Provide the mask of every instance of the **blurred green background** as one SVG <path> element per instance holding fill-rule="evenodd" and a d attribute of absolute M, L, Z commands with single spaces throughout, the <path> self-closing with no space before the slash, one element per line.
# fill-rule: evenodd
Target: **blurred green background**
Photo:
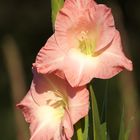
<path fill-rule="evenodd" d="M 37 53 L 51 35 L 53 33 L 52 29 L 51 20 L 51 0 L 42 0 L 38 1 L 32 0 L 19 0 L 0 0 L 0 69 L 0 140 L 29 140 L 28 131 L 28 126 L 25 122 L 23 117 L 20 111 L 16 109 L 16 104 L 22 99 L 29 89 L 32 78 L 31 66 L 34 61 Z M 119 124 L 122 111 L 123 107 L 125 111 L 125 122 L 127 126 L 131 120 L 134 120 L 133 127 L 130 140 L 140 140 L 139 132 L 140 130 L 139 120 L 140 90 L 140 58 L 139 60 L 140 52 L 140 0 L 98 0 L 97 3 L 106 3 L 110 8 L 111 6 L 117 28 L 121 33 L 124 49 L 126 56 L 130 58 L 133 62 L 134 68 L 133 72 L 128 72 L 124 71 L 120 74 L 111 79 L 107 80 L 94 79 L 94 88 L 97 99 L 101 117 L 102 121 L 107 120 L 108 124 L 108 131 L 110 134 L 110 140 L 118 140 Z M 102 112 L 102 106 L 105 101 L 107 113 Z"/>

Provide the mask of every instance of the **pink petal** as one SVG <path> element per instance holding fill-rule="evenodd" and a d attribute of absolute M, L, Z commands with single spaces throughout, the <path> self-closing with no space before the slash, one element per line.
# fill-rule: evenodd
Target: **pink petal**
<path fill-rule="evenodd" d="M 98 56 L 99 65 L 100 69 L 98 69 L 95 77 L 100 78 L 107 79 L 105 78 L 110 78 L 117 74 L 125 68 L 126 69 L 130 71 L 132 71 L 133 67 L 132 69 L 132 62 L 128 59 L 126 57 L 123 52 L 122 47 L 120 35 L 118 31 L 116 31 L 115 37 L 112 43 L 104 52 L 99 55 Z"/>
<path fill-rule="evenodd" d="M 64 6 L 58 15 L 56 20 L 55 29 L 55 35 L 57 42 L 62 49 L 74 47 L 72 42 L 70 38 L 75 38 L 75 37 L 79 31 L 80 30 L 85 29 L 88 24 L 90 21 L 92 14 L 91 16 L 92 11 L 94 13 L 95 8 L 94 8 L 96 4 L 93 0 L 86 0 L 88 1 L 82 0 L 66 0 Z M 77 28 L 78 26 L 78 30 Z"/>
<path fill-rule="evenodd" d="M 30 140 L 52 140 L 50 139 L 57 140 L 70 140 L 73 134 L 73 125 L 80 119 L 88 114 L 88 90 L 84 87 L 72 88 L 67 81 L 62 79 L 58 77 L 53 74 L 46 75 L 40 74 L 37 73 L 35 69 L 33 69 L 34 77 L 31 87 L 28 93 L 24 99 L 16 106 L 19 108 L 23 111 L 24 116 L 27 122 L 30 123 L 30 128 L 31 136 Z M 50 105 L 55 103 L 56 101 L 60 101 L 60 99 L 64 100 L 67 104 L 68 105 L 64 108 L 58 108 L 62 106 L 59 106 L 56 108 Z M 60 95 L 53 94 L 59 91 Z M 64 114 L 59 114 L 62 113 L 58 111 L 63 111 L 64 109 Z"/>
<path fill-rule="evenodd" d="M 75 49 L 78 45 L 76 44 L 78 35 L 83 31 L 85 32 L 87 31 L 91 34 L 91 38 L 92 38 L 95 43 L 96 41 L 96 47 L 95 51 L 98 51 L 102 49 L 108 45 L 113 39 L 115 34 L 115 30 L 114 21 L 110 8 L 109 8 L 102 4 L 96 4 L 95 1 L 91 0 L 66 0 L 64 6 L 58 15 L 56 21 L 55 31 L 55 35 L 57 42 L 61 48 L 71 48 L 75 47 Z"/>
<path fill-rule="evenodd" d="M 85 86 L 81 87 L 74 88 L 70 87 L 67 87 L 67 89 L 69 92 L 70 93 L 69 98 L 69 110 L 72 121 L 73 125 L 74 124 L 79 121 L 79 120 L 87 115 L 88 115 L 89 107 L 89 93 Z"/>
<path fill-rule="evenodd" d="M 68 140 L 71 140 L 71 136 L 72 137 L 74 132 L 73 128 L 73 124 L 71 120 L 71 117 L 69 113 L 69 110 L 66 109 L 66 110 L 63 121 L 64 129 L 66 137 Z"/>
<path fill-rule="evenodd" d="M 73 125 L 71 122 L 71 118 L 67 118 L 67 112 L 65 112 L 63 118 L 59 118 L 62 116 L 56 113 L 57 109 L 46 104 L 51 101 L 53 105 L 53 100 L 55 101 L 60 98 L 51 93 L 58 91 L 65 94 L 66 92 L 66 82 L 58 77 L 52 74 L 53 75 L 47 75 L 47 78 L 45 75 L 39 74 L 34 70 L 33 69 L 34 74 L 34 78 L 31 87 L 30 91 L 28 93 L 21 103 L 16 106 L 22 110 L 25 117 L 26 121 L 30 123 L 30 128 L 31 136 L 30 140 L 52 140 L 50 139 L 57 140 L 68 140 L 73 134 Z M 67 120 L 67 122 L 64 121 Z"/>
<path fill-rule="evenodd" d="M 72 86 L 80 86 L 89 83 L 92 78 L 96 78 L 107 79 L 112 77 L 117 74 L 125 68 L 129 70 L 132 70 L 132 62 L 125 57 L 122 51 L 122 47 L 119 33 L 117 31 L 115 37 L 113 41 L 110 45 L 106 50 L 103 50 L 96 55 L 98 56 L 90 57 L 92 56 L 87 56 L 81 53 L 77 50 L 75 49 L 71 49 L 68 54 L 65 58 L 64 67 L 63 69 L 66 77 L 69 82 Z"/>
<path fill-rule="evenodd" d="M 67 81 L 60 78 L 52 74 L 53 75 L 47 75 L 47 77 L 43 75 L 39 74 L 37 74 L 34 70 L 34 78 L 32 86 L 31 85 L 32 95 L 33 97 L 36 102 L 41 105 L 41 104 L 45 104 L 47 99 L 50 94 L 44 94 L 45 91 L 52 91 L 50 90 L 58 91 L 64 94 L 65 94 L 66 98 L 68 98 L 69 108 L 69 112 L 71 117 L 72 123 L 73 124 L 74 124 L 79 120 L 88 114 L 89 96 L 89 95 L 88 91 L 85 86 L 83 87 L 77 87 L 75 88 L 71 87 Z M 50 83 L 48 81 L 49 79 Z M 49 84 L 52 83 L 54 84 Z M 52 98 L 54 98 L 53 96 Z"/>
<path fill-rule="evenodd" d="M 93 77 L 93 74 L 96 69 L 97 69 L 96 64 L 96 60 L 94 64 L 91 57 L 87 56 L 79 52 L 79 50 L 73 49 L 71 49 L 67 55 L 64 60 L 64 65 L 63 70 L 68 81 L 72 87 L 85 85 L 90 82 L 90 81 Z"/>
<path fill-rule="evenodd" d="M 39 105 L 43 105 L 46 104 L 46 101 L 48 98 L 54 98 L 52 94 L 51 94 L 49 94 L 49 93 L 54 91 L 58 91 L 62 93 L 66 93 L 66 81 L 57 76 L 53 74 L 48 74 L 44 75 L 42 74 L 38 74 L 34 68 L 33 71 L 34 77 L 31 87 L 31 92 L 34 99 Z M 48 94 L 47 93 L 45 92 L 48 92 Z M 50 96 L 52 95 L 52 97 Z"/>
<path fill-rule="evenodd" d="M 44 74 L 54 72 L 54 71 L 60 75 L 60 77 L 64 77 L 63 73 L 59 72 L 60 68 L 61 70 L 61 65 L 63 64 L 63 60 L 64 54 L 65 51 L 60 49 L 55 39 L 55 35 L 51 36 L 43 48 L 42 47 L 38 54 L 36 58 L 36 62 L 32 65 L 35 67 L 36 67 L 38 72 Z"/>
<path fill-rule="evenodd" d="M 54 138 L 54 140 L 61 140 L 60 131 L 60 121 L 56 122 L 48 115 L 43 113 L 44 112 L 40 111 L 40 106 L 37 106 L 39 105 L 35 103 L 31 95 L 31 94 L 30 90 L 27 95 L 25 97 L 21 102 L 21 103 L 16 106 L 21 109 L 22 109 L 23 113 L 25 117 L 26 121 L 30 123 L 30 128 L 31 136 L 30 140 L 52 140 L 50 139 Z M 47 112 L 47 110 L 43 111 L 46 112 Z M 44 116 L 45 115 L 45 118 Z"/>
<path fill-rule="evenodd" d="M 97 22 L 95 23 L 97 27 L 96 26 L 97 33 L 98 35 L 96 39 L 97 39 L 96 41 L 97 45 L 96 43 L 96 47 L 95 51 L 98 51 L 102 49 L 108 45 L 113 39 L 115 35 L 115 31 L 116 31 L 114 23 L 114 19 L 111 12 L 111 9 L 106 6 L 102 4 L 100 4 L 96 6 L 96 11 L 94 16 L 95 16 L 94 22 Z"/>

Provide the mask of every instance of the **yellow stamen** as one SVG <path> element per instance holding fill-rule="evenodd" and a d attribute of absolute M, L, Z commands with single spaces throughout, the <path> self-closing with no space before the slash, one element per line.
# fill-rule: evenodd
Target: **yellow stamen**
<path fill-rule="evenodd" d="M 79 46 L 78 47 L 82 53 L 87 54 L 85 55 L 93 56 L 94 51 L 95 47 L 95 43 L 96 44 L 94 40 L 89 37 L 88 32 L 89 31 L 84 32 L 86 31 L 81 31 L 80 36 L 78 38 Z"/>

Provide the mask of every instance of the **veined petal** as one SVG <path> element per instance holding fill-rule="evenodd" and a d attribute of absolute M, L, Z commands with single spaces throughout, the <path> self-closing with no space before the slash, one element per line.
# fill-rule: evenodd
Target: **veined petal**
<path fill-rule="evenodd" d="M 63 32 L 64 30 L 64 32 L 70 28 L 78 19 L 80 16 L 84 16 L 81 14 L 84 14 L 82 13 L 89 9 L 93 9 L 92 10 L 92 12 L 94 12 L 93 10 L 95 10 L 95 8 L 94 8 L 96 4 L 95 1 L 91 0 L 66 0 L 64 4 L 64 6 L 60 11 L 57 17 L 55 26 L 55 30 L 61 31 Z"/>
<path fill-rule="evenodd" d="M 36 58 L 36 62 L 32 65 L 35 67 L 36 67 L 38 72 L 43 74 L 50 73 L 55 71 L 60 77 L 64 77 L 64 75 L 60 72 L 59 71 L 61 68 L 63 64 L 64 53 L 66 49 L 65 50 L 60 49 L 57 43 L 54 35 L 52 35 L 47 42 L 44 47 L 42 47 L 38 54 Z"/>
<path fill-rule="evenodd" d="M 78 44 L 76 43 L 81 32 L 88 32 L 88 33 L 90 37 L 95 43 L 95 50 L 96 52 L 102 49 L 108 45 L 113 39 L 115 35 L 115 30 L 114 21 L 110 8 L 102 4 L 96 4 L 95 1 L 91 0 L 66 0 L 64 4 L 64 6 L 58 15 L 56 21 L 55 30 L 55 34 L 57 42 L 61 48 L 77 48 Z"/>
<path fill-rule="evenodd" d="M 61 140 L 61 135 L 60 135 L 61 130 L 60 126 L 61 120 L 56 117 L 55 116 L 57 112 L 56 112 L 51 108 L 48 106 L 37 106 L 39 105 L 35 103 L 33 99 L 30 90 L 27 95 L 25 97 L 21 102 L 21 103 L 16 106 L 21 109 L 22 109 L 24 115 L 26 120 L 30 123 L 30 128 L 31 136 L 30 140 L 52 140 L 50 139 L 54 138 L 54 140 Z"/>
<path fill-rule="evenodd" d="M 117 74 L 124 69 L 126 69 L 130 71 L 132 71 L 133 68 L 132 63 L 129 59 L 127 59 L 123 52 L 122 47 L 120 35 L 118 31 L 116 31 L 114 40 L 113 41 L 107 49 L 99 55 L 97 57 L 98 64 L 98 68 L 94 76 L 94 77 L 99 78 L 105 79 L 110 78 Z"/>
<path fill-rule="evenodd" d="M 88 92 L 86 88 L 87 87 L 72 88 L 67 81 L 53 74 L 49 74 L 45 75 L 41 74 L 38 74 L 35 69 L 33 69 L 34 77 L 31 87 L 28 93 L 24 99 L 16 106 L 22 110 L 24 115 L 27 122 L 30 123 L 30 128 L 31 136 L 30 140 L 63 140 L 70 140 L 73 134 L 73 125 L 79 120 L 83 117 L 87 115 L 88 111 Z"/>
<path fill-rule="evenodd" d="M 81 53 L 77 50 L 73 49 L 71 49 L 66 57 L 65 56 L 64 63 L 64 67 L 63 69 L 66 77 L 69 82 L 73 87 L 75 86 L 79 86 L 84 85 L 89 82 L 92 78 L 96 78 L 107 79 L 113 77 L 125 68 L 131 71 L 132 69 L 132 62 L 126 58 L 123 52 L 122 51 L 122 47 L 119 32 L 116 31 L 116 34 L 114 39 L 110 45 L 109 47 L 108 47 L 104 50 L 100 52 L 98 52 L 97 56 L 91 57 L 92 56 L 87 56 Z"/>
<path fill-rule="evenodd" d="M 67 48 L 75 47 L 73 43 L 72 42 L 74 41 L 69 38 L 71 37 L 73 39 L 81 30 L 86 28 L 85 25 L 86 27 L 89 23 L 92 17 L 91 13 L 93 12 L 94 14 L 94 8 L 96 4 L 93 0 L 66 0 L 64 4 L 64 6 L 60 11 L 56 19 L 55 30 L 55 35 L 57 42 L 62 49 Z M 78 30 L 77 28 L 78 26 Z M 80 29 L 81 28 L 83 29 Z"/>
<path fill-rule="evenodd" d="M 70 92 L 67 92 L 71 94 L 68 96 L 69 104 L 69 110 L 71 117 L 73 125 L 74 124 L 82 118 L 86 116 L 88 114 L 89 108 L 89 93 L 85 86 L 81 87 L 77 87 L 73 88 L 71 87 L 67 87 L 67 90 Z"/>
<path fill-rule="evenodd" d="M 32 95 L 34 99 L 37 103 L 41 105 L 42 104 L 46 103 L 46 100 L 49 98 L 56 98 L 51 94 L 45 94 L 44 95 L 45 91 L 51 92 L 51 90 L 58 91 L 62 93 L 63 93 L 63 98 L 68 102 L 68 106 L 69 110 L 67 111 L 70 115 L 71 116 L 72 124 L 74 124 L 79 120 L 88 114 L 89 104 L 89 94 L 87 89 L 86 86 L 78 87 L 74 88 L 70 86 L 70 85 L 67 81 L 60 78 L 52 74 L 46 76 L 39 74 L 37 74 L 34 70 L 34 79 L 31 87 Z"/>
<path fill-rule="evenodd" d="M 59 77 L 53 74 L 48 74 L 44 75 L 42 74 L 38 74 L 34 68 L 33 70 L 34 78 L 32 82 L 31 88 L 31 92 L 33 97 L 36 102 L 40 105 L 46 104 L 46 101 L 50 99 L 55 99 L 55 95 L 57 91 L 61 93 L 60 96 L 66 100 L 67 100 L 66 97 L 67 99 L 66 84 L 67 82 Z M 55 94 L 54 94 L 50 94 L 51 92 L 55 92 L 55 93 Z"/>
<path fill-rule="evenodd" d="M 63 121 L 64 129 L 66 137 L 68 140 L 71 140 L 71 136 L 72 137 L 74 132 L 73 128 L 73 124 L 71 118 L 70 113 L 68 109 L 66 109 Z"/>
<path fill-rule="evenodd" d="M 116 30 L 115 27 L 114 23 L 114 19 L 111 12 L 111 9 L 106 6 L 102 4 L 98 4 L 97 6 L 96 4 L 96 11 L 94 15 L 96 24 L 95 23 L 96 27 L 97 35 L 96 42 L 96 46 L 95 50 L 96 52 L 102 49 L 108 45 L 113 39 L 115 35 Z"/>
<path fill-rule="evenodd" d="M 77 50 L 75 49 L 71 49 L 67 55 L 64 60 L 64 65 L 63 70 L 68 81 L 71 85 L 72 87 L 85 85 L 94 77 L 92 77 L 94 72 L 97 69 L 96 60 L 93 64 L 92 58 L 91 56 L 87 56 L 83 54 Z M 93 70 L 94 68 L 94 71 Z"/>
<path fill-rule="evenodd" d="M 61 90 L 65 94 L 65 84 L 64 80 L 60 80 L 60 78 L 54 75 L 48 75 L 46 79 L 45 75 L 39 74 L 34 70 L 34 78 L 30 89 L 28 93 L 21 103 L 17 105 L 23 112 L 26 120 L 30 123 L 30 128 L 31 136 L 30 140 L 52 140 L 50 139 L 59 140 L 67 140 L 67 137 L 64 137 L 65 133 L 70 133 L 68 132 L 63 131 L 64 126 L 63 123 L 63 119 L 65 119 L 65 112 L 64 105 L 66 101 L 65 100 L 65 96 L 66 95 L 60 94 Z M 67 129 L 68 131 L 69 129 L 70 125 Z M 59 83 L 58 81 L 59 78 Z"/>

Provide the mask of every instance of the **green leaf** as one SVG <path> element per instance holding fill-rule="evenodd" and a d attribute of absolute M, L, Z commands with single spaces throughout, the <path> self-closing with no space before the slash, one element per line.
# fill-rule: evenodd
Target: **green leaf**
<path fill-rule="evenodd" d="M 93 126 L 94 140 L 102 140 L 102 133 L 104 133 L 100 131 L 102 131 L 100 121 L 99 113 L 96 99 L 93 89 L 91 84 L 90 85 L 91 102 L 92 114 L 93 120 Z"/>
<path fill-rule="evenodd" d="M 93 126 L 94 140 L 107 140 L 107 125 L 105 121 L 103 124 L 101 124 L 100 119 L 98 107 L 95 95 L 91 84 L 90 87 L 91 101 L 92 114 L 93 122 Z"/>
<path fill-rule="evenodd" d="M 93 114 L 92 109 L 91 105 L 92 107 L 91 102 L 92 102 L 91 99 L 91 95 L 90 97 L 90 105 L 88 117 L 89 117 L 89 131 L 88 132 L 89 140 L 93 140 L 93 132 L 94 134 L 93 127 L 93 118 L 92 115 L 93 117 L 92 113 Z"/>
<path fill-rule="evenodd" d="M 63 7 L 64 1 L 65 0 L 51 0 L 52 14 L 52 24 L 54 29 L 54 27 L 57 14 L 62 7 Z"/>
<path fill-rule="evenodd" d="M 125 130 L 124 117 L 124 110 L 123 110 L 120 123 L 120 127 L 119 136 L 119 140 L 125 140 Z"/>
<path fill-rule="evenodd" d="M 75 133 L 74 134 L 72 138 L 72 140 L 88 140 L 88 127 L 89 123 L 88 125 L 89 121 L 88 115 L 86 116 L 77 122 L 74 126 Z"/>
<path fill-rule="evenodd" d="M 130 121 L 127 128 L 125 132 L 125 140 L 129 140 L 130 133 L 132 129 L 134 122 L 134 117 L 131 117 Z"/>
<path fill-rule="evenodd" d="M 100 129 L 101 127 L 101 140 L 107 140 L 107 125 L 105 121 L 103 124 L 102 123 Z"/>
<path fill-rule="evenodd" d="M 84 124 L 83 137 L 84 140 L 88 140 L 88 131 L 89 121 L 88 114 L 84 119 Z"/>
<path fill-rule="evenodd" d="M 124 112 L 124 108 L 123 110 L 120 123 L 120 129 L 119 136 L 119 140 L 129 140 L 130 139 L 129 136 L 130 138 L 130 133 L 132 129 L 134 122 L 134 117 L 131 117 L 131 118 L 128 124 L 127 128 L 126 129 L 125 122 L 124 117 L 125 119 Z"/>
<path fill-rule="evenodd" d="M 75 124 L 75 128 L 77 133 L 77 140 L 83 140 L 83 136 L 82 129 L 81 120 L 79 121 Z"/>

